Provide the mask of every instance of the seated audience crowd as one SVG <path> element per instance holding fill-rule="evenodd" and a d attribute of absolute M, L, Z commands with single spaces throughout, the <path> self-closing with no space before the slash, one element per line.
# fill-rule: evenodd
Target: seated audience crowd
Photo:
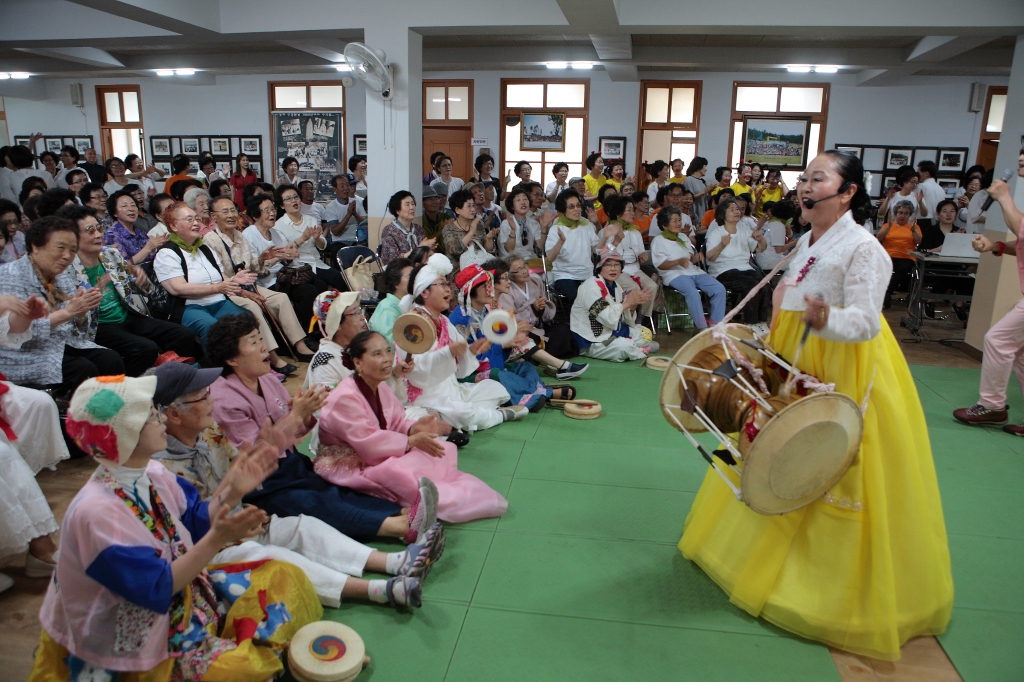
<path fill-rule="evenodd" d="M 746 298 L 737 319 L 766 334 L 774 289 L 789 253 L 809 228 L 780 170 L 746 163 L 709 172 L 708 159 L 653 161 L 626 178 L 624 161 L 590 154 L 582 178 L 556 162 L 542 185 L 529 162 L 516 162 L 504 180 L 494 176 L 495 158 L 478 156 L 473 177 L 458 178 L 451 157 L 437 151 L 423 180 L 421 211 L 410 190 L 391 195 L 379 234 L 369 234 L 365 156 L 355 156 L 332 181 L 330 202 L 318 200 L 318 186 L 287 156 L 273 185 L 262 182 L 244 153 L 220 171 L 212 157 L 175 156 L 168 175 L 135 155 L 100 161 L 95 150 L 40 154 L 20 144 L 0 150 L 0 560 L 25 556 L 27 577 L 49 577 L 34 675 L 106 680 L 113 671 L 164 673 L 174 679 L 270 678 L 282 668 L 274 652 L 300 627 L 348 598 L 403 608 L 422 606 L 425 579 L 446 548 L 444 525 L 504 515 L 509 502 L 484 482 L 458 468 L 457 448 L 470 446 L 472 435 L 578 396 L 573 381 L 590 368 L 574 357 L 625 363 L 658 351 L 659 316 L 684 306 L 696 331 L 718 323 Z M 915 249 L 938 251 L 949 233 L 983 229 L 975 205 L 985 197 L 984 168 L 970 169 L 955 197 L 933 197 L 934 163 L 901 170 L 879 207 L 877 236 L 894 262 L 884 305 L 910 284 Z M 98 466 L 64 516 L 60 552 L 52 537 L 59 526 L 34 474 L 72 456 L 94 456 Z M 433 332 L 431 345 L 413 354 L 397 346 L 399 318 L 411 316 Z M 500 344 L 484 333 L 487 315 L 514 317 L 518 331 Z M 931 281 L 931 294 L 970 294 L 970 281 Z M 224 624 L 248 618 L 259 624 L 258 637 Z M 302 370 L 302 387 L 292 396 L 282 383 Z M 357 252 L 373 265 L 369 275 L 350 259 Z M 395 544 L 385 552 L 362 543 L 381 540 Z M 14 583 L 0 572 L 0 592 Z"/>

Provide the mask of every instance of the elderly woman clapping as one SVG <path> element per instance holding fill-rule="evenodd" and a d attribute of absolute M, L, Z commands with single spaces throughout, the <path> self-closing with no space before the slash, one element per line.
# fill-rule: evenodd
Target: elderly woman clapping
<path fill-rule="evenodd" d="M 923 235 L 916 222 L 912 222 L 911 218 L 915 211 L 915 204 L 905 199 L 895 203 L 892 210 L 894 218 L 893 222 L 884 224 L 876 235 L 889 255 L 893 265 L 893 271 L 884 299 L 883 306 L 886 310 L 891 307 L 891 296 L 894 289 L 898 287 L 902 288 L 908 285 L 916 260 L 911 253 L 922 240 Z"/>

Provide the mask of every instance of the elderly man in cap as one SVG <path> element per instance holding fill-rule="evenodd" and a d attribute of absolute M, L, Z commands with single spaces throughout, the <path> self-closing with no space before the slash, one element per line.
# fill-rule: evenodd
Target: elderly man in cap
<path fill-rule="evenodd" d="M 362 199 L 355 197 L 356 179 L 352 173 L 338 174 L 332 178 L 332 185 L 336 195 L 336 199 L 328 204 L 323 215 L 332 238 L 332 254 L 337 252 L 340 248 L 355 245 L 359 241 L 357 231 L 360 224 L 368 218 L 362 203 Z"/>
<path fill-rule="evenodd" d="M 571 311 L 570 326 L 582 356 L 618 362 L 643 359 L 650 353 L 658 350 L 658 344 L 650 339 L 650 331 L 636 325 L 636 308 L 650 299 L 651 293 L 636 286 L 625 295 L 619 278 L 622 274 L 623 259 L 615 250 L 603 248 L 598 251 L 599 260 L 595 276 L 581 283 Z"/>
<path fill-rule="evenodd" d="M 442 180 L 436 180 L 429 185 L 422 187 L 422 199 L 423 213 L 415 218 L 413 222 L 420 225 L 428 238 L 433 238 L 437 240 L 436 252 L 445 253 L 441 233 L 447 223 L 453 220 L 453 216 L 448 214 L 445 209 L 448 197 L 448 187 Z"/>
<path fill-rule="evenodd" d="M 422 479 L 418 541 L 400 552 L 385 553 L 356 542 L 319 519 L 304 515 L 285 517 L 271 515 L 260 534 L 222 549 L 209 563 L 238 563 L 276 559 L 298 566 L 310 580 L 322 604 L 336 609 L 343 599 L 364 599 L 393 606 L 421 606 L 420 583 L 444 549 L 444 528 L 436 522 L 436 493 L 428 479 Z M 169 362 L 146 372 L 158 378 L 153 399 L 166 419 L 167 447 L 154 455 L 168 470 L 192 484 L 202 499 L 209 499 L 218 488 L 237 454 L 213 419 L 209 386 L 221 375 L 221 369 L 198 369 L 181 363 Z M 366 580 L 361 578 L 364 570 L 391 575 L 390 579 Z"/>

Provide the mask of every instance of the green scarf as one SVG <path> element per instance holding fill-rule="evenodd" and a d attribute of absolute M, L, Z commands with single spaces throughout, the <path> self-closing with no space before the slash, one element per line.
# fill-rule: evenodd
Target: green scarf
<path fill-rule="evenodd" d="M 579 222 L 572 222 L 565 215 L 560 215 L 555 221 L 555 225 L 565 226 L 571 230 L 581 226 L 590 225 L 589 221 L 582 217 Z"/>
<path fill-rule="evenodd" d="M 201 237 L 190 246 L 183 239 L 171 231 L 168 235 L 168 241 L 176 245 L 191 256 L 195 256 L 195 255 L 203 244 L 203 240 Z"/>
<path fill-rule="evenodd" d="M 667 230 L 663 230 L 660 235 L 669 241 L 673 241 L 677 243 L 689 252 L 689 244 L 681 238 L 681 233 L 673 233 Z"/>
<path fill-rule="evenodd" d="M 619 225 L 625 230 L 639 230 L 639 226 L 635 224 L 626 224 L 622 219 L 616 219 L 609 222 L 609 224 Z"/>

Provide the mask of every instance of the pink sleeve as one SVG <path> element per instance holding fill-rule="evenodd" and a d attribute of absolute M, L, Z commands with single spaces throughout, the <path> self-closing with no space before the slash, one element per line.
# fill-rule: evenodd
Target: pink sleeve
<path fill-rule="evenodd" d="M 249 412 L 248 405 L 238 397 L 227 391 L 218 392 L 214 391 L 214 406 L 213 415 L 215 420 L 230 443 L 236 448 L 240 446 L 243 441 L 254 442 L 259 432 L 262 420 L 257 421 Z"/>
<path fill-rule="evenodd" d="M 363 461 L 370 465 L 378 464 L 389 458 L 405 454 L 409 438 L 404 433 L 380 428 L 364 399 L 354 391 L 348 391 L 339 387 L 337 396 L 321 411 L 320 426 L 322 432 L 326 431 L 330 436 L 321 438 L 324 443 L 342 442 L 347 443 L 352 447 Z M 385 408 L 389 425 L 392 421 L 390 411 Z"/>

